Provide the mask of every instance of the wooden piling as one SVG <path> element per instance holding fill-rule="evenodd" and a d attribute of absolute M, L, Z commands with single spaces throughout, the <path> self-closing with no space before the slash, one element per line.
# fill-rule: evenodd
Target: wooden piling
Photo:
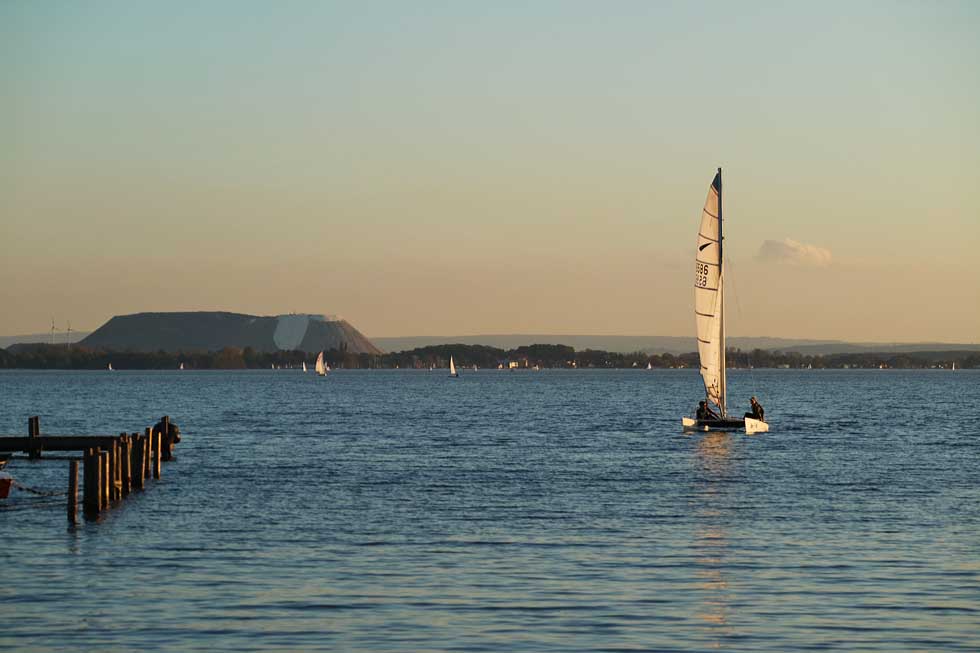
<path fill-rule="evenodd" d="M 40 435 L 39 416 L 33 416 L 28 418 L 28 434 L 29 438 L 38 438 Z M 39 445 L 31 443 L 28 454 L 29 459 L 35 460 L 41 458 L 41 449 Z"/>
<path fill-rule="evenodd" d="M 138 490 L 142 490 L 144 485 L 143 483 L 144 477 L 143 473 L 144 467 L 144 448 L 143 437 L 139 434 L 133 434 L 133 446 L 132 465 L 133 469 L 132 482 L 133 489 Z"/>
<path fill-rule="evenodd" d="M 121 441 L 117 439 L 112 445 L 113 455 L 112 478 L 112 493 L 114 501 L 122 498 L 121 488 L 122 484 L 121 477 Z"/>
<path fill-rule="evenodd" d="M 69 463 L 69 477 L 68 490 L 67 513 L 67 517 L 69 524 L 77 524 L 77 502 L 78 480 L 78 460 L 71 460 Z"/>
<path fill-rule="evenodd" d="M 84 452 L 83 501 L 83 509 L 86 517 L 91 518 L 96 517 L 99 512 L 98 477 L 98 449 L 89 449 Z"/>
<path fill-rule="evenodd" d="M 152 468 L 153 478 L 157 480 L 161 478 L 161 451 L 162 437 L 161 433 L 157 432 L 151 436 L 153 453 L 152 460 Z"/>
<path fill-rule="evenodd" d="M 144 479 L 149 479 L 151 475 L 151 457 L 152 453 L 151 451 L 152 435 L 153 429 L 147 426 L 144 433 L 145 437 L 144 444 L 145 449 L 144 464 Z"/>
<path fill-rule="evenodd" d="M 109 503 L 116 500 L 115 491 L 114 476 L 116 449 L 114 443 L 107 447 L 108 460 L 107 475 L 107 485 L 106 489 L 107 493 L 107 498 Z"/>
<path fill-rule="evenodd" d="M 100 465 L 100 510 L 104 510 L 108 508 L 110 504 L 109 497 L 110 475 L 109 477 L 109 451 L 101 451 L 99 463 Z"/>
<path fill-rule="evenodd" d="M 120 456 L 121 460 L 121 495 L 124 499 L 131 493 L 131 471 L 132 467 L 131 456 L 131 443 L 128 435 L 124 434 L 121 437 L 121 452 Z"/>
<path fill-rule="evenodd" d="M 138 434 L 130 434 L 130 456 L 131 478 L 131 490 L 134 491 L 139 489 L 139 474 L 138 445 Z"/>

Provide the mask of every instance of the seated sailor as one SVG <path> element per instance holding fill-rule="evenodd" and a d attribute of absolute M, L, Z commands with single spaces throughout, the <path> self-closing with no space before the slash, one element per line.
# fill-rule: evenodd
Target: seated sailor
<path fill-rule="evenodd" d="M 751 408 L 751 412 L 745 413 L 744 417 L 751 418 L 765 422 L 764 416 L 765 410 L 753 395 L 750 400 Z"/>
<path fill-rule="evenodd" d="M 719 419 L 718 415 L 710 408 L 705 401 L 699 401 L 698 408 L 696 411 L 696 419 L 701 420 Z"/>

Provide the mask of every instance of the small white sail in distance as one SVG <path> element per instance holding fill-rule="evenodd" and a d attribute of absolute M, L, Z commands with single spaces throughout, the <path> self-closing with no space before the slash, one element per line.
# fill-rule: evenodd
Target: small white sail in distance
<path fill-rule="evenodd" d="M 323 352 L 321 351 L 318 355 L 315 364 L 315 371 L 317 375 L 322 376 L 326 375 L 326 369 L 324 363 Z"/>
<path fill-rule="evenodd" d="M 307 367 L 305 361 L 303 361 L 302 364 L 302 370 L 305 374 L 307 371 Z"/>
<path fill-rule="evenodd" d="M 454 362 L 452 355 L 451 354 L 450 361 L 450 376 L 454 377 L 458 376 L 458 375 Z"/>

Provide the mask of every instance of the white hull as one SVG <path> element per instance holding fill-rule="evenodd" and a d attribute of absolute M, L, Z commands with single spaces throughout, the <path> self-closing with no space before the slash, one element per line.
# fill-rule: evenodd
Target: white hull
<path fill-rule="evenodd" d="M 743 424 L 738 423 L 743 421 L 739 419 L 732 419 L 730 424 L 708 425 L 710 424 L 699 424 L 695 419 L 687 417 L 682 417 L 682 429 L 684 433 L 701 432 L 719 432 L 744 431 L 746 435 L 752 435 L 760 433 L 767 433 L 770 425 L 766 422 L 746 417 Z"/>

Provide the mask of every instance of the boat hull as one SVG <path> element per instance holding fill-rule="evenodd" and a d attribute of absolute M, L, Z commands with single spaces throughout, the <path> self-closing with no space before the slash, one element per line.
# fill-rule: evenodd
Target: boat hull
<path fill-rule="evenodd" d="M 765 422 L 749 418 L 735 418 L 712 420 L 698 420 L 687 417 L 682 417 L 682 427 L 684 432 L 689 432 L 740 431 L 744 430 L 747 435 L 769 432 L 769 425 Z"/>

